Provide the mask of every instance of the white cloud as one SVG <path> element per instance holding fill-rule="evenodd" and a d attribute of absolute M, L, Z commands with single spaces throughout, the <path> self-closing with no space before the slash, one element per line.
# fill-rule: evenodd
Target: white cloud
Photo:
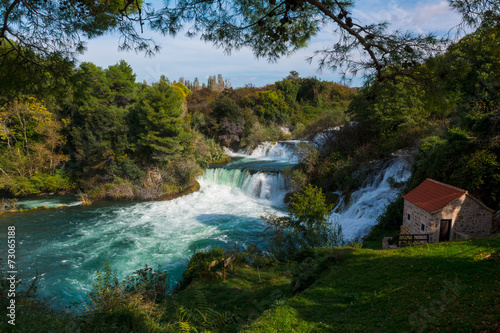
<path fill-rule="evenodd" d="M 418 3 L 415 9 L 411 22 L 413 26 L 418 28 L 422 31 L 428 32 L 430 31 L 447 32 L 460 23 L 461 17 L 458 13 L 452 11 L 448 1 L 442 1 L 436 4 L 430 4 Z"/>
<path fill-rule="evenodd" d="M 363 7 L 363 1 L 360 1 L 360 7 L 353 11 L 354 16 L 359 17 L 363 23 L 386 21 L 390 22 L 390 27 L 395 30 L 413 31 L 423 33 L 435 32 L 439 34 L 444 34 L 460 22 L 460 15 L 453 11 L 450 7 L 448 1 L 441 1 L 437 3 L 435 1 L 419 2 L 417 3 L 405 1 L 392 1 L 388 2 L 384 5 L 374 7 L 372 6 Z"/>

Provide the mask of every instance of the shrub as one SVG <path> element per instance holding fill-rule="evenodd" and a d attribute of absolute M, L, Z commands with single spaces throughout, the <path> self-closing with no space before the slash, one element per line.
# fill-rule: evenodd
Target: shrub
<path fill-rule="evenodd" d="M 166 272 L 150 271 L 146 265 L 145 269 L 136 271 L 134 276 L 127 278 L 119 283 L 116 270 L 112 270 L 107 261 L 103 270 L 96 271 L 97 281 L 92 284 L 93 290 L 88 294 L 89 302 L 84 306 L 87 310 L 82 324 L 84 332 L 166 332 L 168 327 L 160 322 L 163 315 L 162 311 L 150 297 L 162 291 L 155 288 L 165 283 Z"/>
<path fill-rule="evenodd" d="M 147 297 L 152 301 L 161 302 L 166 297 L 168 292 L 169 282 L 167 271 L 160 271 L 161 265 L 155 270 L 151 267 L 146 266 L 142 269 L 136 270 L 133 275 L 127 277 L 124 281 L 125 287 L 125 291 L 129 293 L 141 293 Z"/>
<path fill-rule="evenodd" d="M 178 286 L 179 290 L 185 289 L 194 279 L 203 275 L 210 275 L 210 272 L 208 270 L 209 265 L 215 261 L 219 261 L 224 258 L 224 251 L 220 248 L 214 248 L 204 252 L 198 252 L 192 256 L 183 274 Z M 212 272 L 216 271 L 222 268 L 220 261 L 213 267 Z"/>
<path fill-rule="evenodd" d="M 326 204 L 326 199 L 321 190 L 314 186 L 308 185 L 299 192 L 292 196 L 288 216 L 279 217 L 274 214 L 269 214 L 261 217 L 267 226 L 265 230 L 265 236 L 269 242 L 269 252 L 278 260 L 285 261 L 291 258 L 297 251 L 324 246 L 341 246 L 345 244 L 342 232 L 341 227 L 338 223 L 332 224 L 327 220 L 333 207 Z"/>

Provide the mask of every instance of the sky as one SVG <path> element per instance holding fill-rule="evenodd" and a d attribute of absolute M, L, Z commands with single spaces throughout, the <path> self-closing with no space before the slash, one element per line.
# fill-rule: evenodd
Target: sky
<path fill-rule="evenodd" d="M 201 83 L 206 82 L 208 76 L 222 74 L 224 79 L 228 79 L 233 88 L 240 87 L 250 84 L 258 87 L 273 83 L 285 77 L 293 70 L 298 72 L 301 77 L 316 77 L 322 80 L 340 82 L 341 78 L 340 73 L 327 70 L 319 72 L 317 63 L 305 61 L 317 50 L 324 48 L 336 42 L 332 29 L 325 28 L 309 43 L 307 48 L 299 50 L 290 56 L 279 59 L 276 63 L 270 63 L 265 59 L 256 59 L 250 49 L 243 49 L 226 56 L 221 49 L 214 48 L 212 44 L 201 41 L 197 38 L 188 38 L 182 35 L 167 37 L 144 30 L 144 37 L 152 37 L 161 47 L 160 52 L 151 58 L 141 53 L 118 51 L 118 35 L 107 35 L 88 41 L 86 52 L 77 58 L 82 62 L 88 61 L 105 68 L 123 59 L 133 68 L 139 82 L 146 81 L 150 83 L 158 81 L 162 74 L 172 81 L 178 81 L 181 76 L 192 81 L 197 76 Z M 353 17 L 358 18 L 363 24 L 385 20 L 391 23 L 390 28 L 423 33 L 434 32 L 438 34 L 446 34 L 460 22 L 460 16 L 449 8 L 448 1 L 430 0 L 419 1 L 397 0 L 358 0 L 352 13 Z M 350 86 L 361 86 L 362 77 L 356 77 L 350 82 Z"/>

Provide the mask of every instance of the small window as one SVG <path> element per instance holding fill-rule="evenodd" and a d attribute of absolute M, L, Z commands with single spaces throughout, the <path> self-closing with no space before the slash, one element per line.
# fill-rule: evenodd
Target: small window
<path fill-rule="evenodd" d="M 407 220 L 410 221 L 411 220 L 411 216 L 409 212 L 407 215 Z"/>
<path fill-rule="evenodd" d="M 425 232 L 426 226 L 423 222 L 421 225 L 421 231 L 424 232 Z"/>

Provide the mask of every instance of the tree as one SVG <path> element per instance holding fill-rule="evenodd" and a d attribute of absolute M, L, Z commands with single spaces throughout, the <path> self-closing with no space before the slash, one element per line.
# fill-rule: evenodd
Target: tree
<path fill-rule="evenodd" d="M 449 0 L 450 6 L 460 13 L 462 16 L 462 24 L 473 28 L 478 27 L 485 24 L 490 25 L 499 22 L 500 5 L 497 1 L 491 0 Z"/>
<path fill-rule="evenodd" d="M 443 87 L 448 93 L 449 99 L 454 101 L 458 106 L 459 114 L 462 119 L 462 123 L 477 136 L 483 139 L 490 137 L 494 142 L 500 134 L 500 57 L 499 51 L 500 39 L 500 25 L 493 27 L 482 27 L 465 37 L 457 43 L 451 46 L 445 54 L 434 60 L 434 72 L 441 80 Z"/>
<path fill-rule="evenodd" d="M 345 243 L 343 237 L 340 225 L 336 224 L 332 225 L 329 221 L 329 216 L 333 207 L 326 204 L 326 199 L 321 189 L 309 184 L 299 192 L 292 196 L 288 216 L 279 217 L 273 214 L 261 217 L 265 221 L 267 234 L 269 238 L 269 251 L 279 260 L 286 260 L 297 251 L 315 247 L 330 246 L 340 246 Z"/>
<path fill-rule="evenodd" d="M 290 105 L 296 106 L 297 102 L 297 96 L 299 89 L 299 85 L 297 81 L 298 80 L 291 80 L 286 78 L 282 80 L 275 82 L 276 87 L 279 92 L 285 97 L 285 101 Z"/>
<path fill-rule="evenodd" d="M 283 95 L 279 92 L 268 90 L 263 91 L 259 91 L 245 98 L 247 104 L 252 107 L 256 114 L 260 117 L 262 122 L 271 123 L 277 122 L 278 123 L 283 124 L 288 122 L 291 115 L 291 111 L 287 104 Z"/>
<path fill-rule="evenodd" d="M 142 0 L 50 0 L 40 1 L 15 0 L 0 2 L 0 59 L 3 63 L 7 57 L 11 65 L 7 71 L 1 71 L 0 79 L 12 77 L 19 67 L 29 65 L 34 73 L 42 71 L 48 71 L 57 75 L 68 75 L 62 69 L 69 60 L 73 60 L 75 55 L 85 50 L 85 39 L 94 38 L 113 31 L 120 33 L 121 39 L 120 48 L 126 50 L 132 49 L 152 53 L 159 47 L 152 41 L 140 36 L 137 30 L 137 22 L 141 26 L 142 9 Z"/>
<path fill-rule="evenodd" d="M 325 197 L 321 189 L 309 184 L 291 198 L 291 202 L 289 210 L 290 212 L 290 221 L 293 228 L 304 233 L 313 230 L 320 230 L 328 226 L 328 217 L 333 207 L 327 205 Z"/>
<path fill-rule="evenodd" d="M 243 47 L 251 47 L 257 57 L 264 57 L 272 61 L 305 46 L 308 40 L 321 29 L 333 23 L 337 27 L 334 32 L 341 37 L 331 47 L 317 52 L 320 67 L 341 68 L 351 73 L 362 71 L 375 75 L 380 79 L 385 79 L 384 69 L 393 65 L 407 65 L 405 69 L 401 69 L 398 74 L 404 74 L 411 71 L 410 67 L 418 62 L 421 58 L 440 51 L 439 41 L 431 35 L 423 35 L 389 30 L 387 22 L 375 24 L 362 24 L 351 15 L 353 1 L 286 0 L 282 1 L 267 0 L 255 1 L 206 1 L 184 0 L 171 7 L 166 7 L 158 11 L 160 17 L 155 21 L 155 27 L 164 32 L 176 33 L 187 26 L 189 36 L 200 35 L 203 40 L 213 43 L 228 53 Z M 363 57 L 351 57 L 351 53 L 356 50 L 361 51 Z"/>
<path fill-rule="evenodd" d="M 74 89 L 74 98 L 65 111 L 71 121 L 68 127 L 69 147 L 71 151 L 71 159 L 67 166 L 82 178 L 89 178 L 95 176 L 110 178 L 114 175 L 125 176 L 134 179 L 140 177 L 141 173 L 128 156 L 133 145 L 129 141 L 129 128 L 127 122 L 128 112 L 128 106 L 135 98 L 135 77 L 129 65 L 123 61 L 104 70 L 90 63 L 82 63 L 72 78 Z"/>
<path fill-rule="evenodd" d="M 412 68 L 424 58 L 442 51 L 442 44 L 446 39 L 438 39 L 432 34 L 426 35 L 400 31 L 391 31 L 387 22 L 362 24 L 360 20 L 352 16 L 355 1 L 319 0 L 288 0 L 278 1 L 272 0 L 246 1 L 182 0 L 172 7 L 165 7 L 159 11 L 161 17 L 154 21 L 156 26 L 160 31 L 177 32 L 186 25 L 191 24 L 188 29 L 188 36 L 200 35 L 203 40 L 211 42 L 229 52 L 245 47 L 251 47 L 257 57 L 265 57 L 272 61 L 301 47 L 322 28 L 333 24 L 335 35 L 339 36 L 332 46 L 316 52 L 320 67 L 341 68 L 347 73 L 355 74 L 360 71 L 374 75 L 378 80 L 392 79 L 400 75 L 412 75 Z M 485 22 L 491 24 L 499 21 L 500 9 L 495 0 L 450 0 L 451 6 L 463 15 L 463 23 L 476 28 Z M 387 74 L 385 69 L 398 66 L 398 70 Z M 360 51 L 361 56 L 352 57 L 352 51 Z"/>
<path fill-rule="evenodd" d="M 0 15 L 3 19 L 0 28 L 0 45 L 9 45 L 10 49 L 4 47 L 0 50 L 1 58 L 14 51 L 21 63 L 33 62 L 30 52 L 40 55 L 48 56 L 56 54 L 66 58 L 84 50 L 83 38 L 93 38 L 114 30 L 122 34 L 120 48 L 140 50 L 150 54 L 158 50 L 158 46 L 151 40 L 142 37 L 139 33 L 146 26 L 165 35 L 174 35 L 185 30 L 188 36 L 200 36 L 202 40 L 213 43 L 228 53 L 249 46 L 257 57 L 264 57 L 273 61 L 302 47 L 321 29 L 333 24 L 338 39 L 330 47 L 316 52 L 320 67 L 341 68 L 347 73 L 365 72 L 381 80 L 394 78 L 400 75 L 411 75 L 413 66 L 426 57 L 442 50 L 440 40 L 431 35 L 414 34 L 410 32 L 391 31 L 386 22 L 364 24 L 352 15 L 354 4 L 352 0 L 343 1 L 331 0 L 259 0 L 255 1 L 237 0 L 193 0 L 167 1 L 161 9 L 148 6 L 137 0 L 55 0 L 39 1 L 14 0 L 0 2 Z M 475 27 L 485 24 L 498 24 L 500 11 L 496 0 L 449 0 L 452 7 L 462 15 L 464 24 Z M 398 70 L 387 74 L 385 70 L 398 65 Z M 360 51 L 362 57 L 352 57 L 353 51 Z"/>
<path fill-rule="evenodd" d="M 190 143 L 191 135 L 184 126 L 182 103 L 183 99 L 179 89 L 172 87 L 169 81 L 163 75 L 159 82 L 146 87 L 133 108 L 131 117 L 135 120 L 135 130 L 137 137 L 138 146 L 135 150 L 147 160 L 152 161 L 168 161 L 178 154 L 181 154 L 190 149 Z"/>
<path fill-rule="evenodd" d="M 241 117 L 242 119 L 242 111 L 240 107 L 236 103 L 233 99 L 225 95 L 223 95 L 215 99 L 211 106 L 212 110 L 212 114 L 218 122 L 224 118 L 228 118 L 227 119 L 232 122 L 242 122 Z"/>
<path fill-rule="evenodd" d="M 136 86 L 135 82 L 136 76 L 133 72 L 133 68 L 123 60 L 120 61 L 120 62 L 114 65 L 108 67 L 104 72 L 109 85 L 110 90 L 113 97 L 113 104 L 117 105 L 118 107 L 125 108 L 132 102 L 135 94 Z"/>
<path fill-rule="evenodd" d="M 8 191 L 15 195 L 24 195 L 38 193 L 42 190 L 55 190 L 62 189 L 69 184 L 60 177 L 54 176 L 58 167 L 67 160 L 67 156 L 61 153 L 61 149 L 65 142 L 60 132 L 62 127 L 61 122 L 57 120 L 54 114 L 47 109 L 41 101 L 31 97 L 8 103 L 0 108 L 0 157 L 0 188 Z"/>

